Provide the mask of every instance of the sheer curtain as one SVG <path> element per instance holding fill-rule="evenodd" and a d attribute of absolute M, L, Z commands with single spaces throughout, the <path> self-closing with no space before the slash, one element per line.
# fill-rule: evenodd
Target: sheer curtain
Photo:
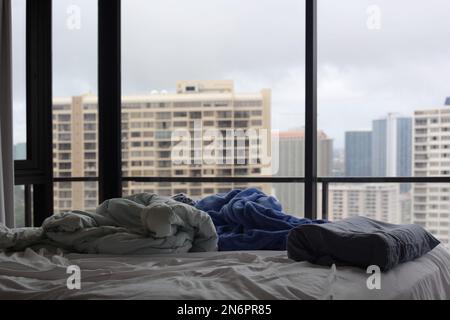
<path fill-rule="evenodd" d="M 0 224 L 4 224 L 9 227 L 14 227 L 14 185 L 13 181 L 14 177 L 13 158 L 12 118 L 12 82 L 11 59 L 11 0 L 0 0 Z"/>

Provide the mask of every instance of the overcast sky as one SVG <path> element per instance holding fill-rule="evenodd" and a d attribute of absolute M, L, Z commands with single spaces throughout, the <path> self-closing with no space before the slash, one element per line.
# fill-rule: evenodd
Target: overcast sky
<path fill-rule="evenodd" d="M 304 125 L 304 0 L 123 0 L 123 93 L 128 95 L 148 93 L 153 90 L 173 91 L 177 80 L 188 79 L 235 79 L 237 92 L 251 92 L 270 87 L 273 92 L 273 129 L 285 129 Z M 441 107 L 446 96 L 450 96 L 450 0 L 319 0 L 319 127 L 335 140 L 336 147 L 342 147 L 345 130 L 370 129 L 371 121 L 392 112 L 410 115 L 417 109 Z M 94 0 L 55 0 L 54 5 L 54 96 L 68 96 L 97 91 L 97 12 Z M 24 106 L 24 0 L 13 0 L 15 136 L 16 142 L 25 140 Z M 81 29 L 69 29 L 67 23 L 71 16 L 67 12 L 72 4 L 81 8 Z M 380 29 L 369 29 L 367 21 L 378 21 L 367 8 L 374 5 L 381 10 Z"/>

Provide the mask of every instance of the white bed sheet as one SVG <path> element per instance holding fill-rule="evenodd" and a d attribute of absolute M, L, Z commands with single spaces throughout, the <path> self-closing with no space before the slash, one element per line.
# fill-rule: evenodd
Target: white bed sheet
<path fill-rule="evenodd" d="M 442 245 L 418 260 L 401 265 L 389 272 L 381 275 L 381 290 L 368 290 L 366 283 L 370 275 L 359 269 L 346 267 L 326 268 L 303 262 L 299 264 L 288 259 L 285 252 L 226 252 L 155 256 L 118 256 L 72 255 L 62 256 L 36 253 L 31 250 L 11 255 L 0 253 L 0 299 L 174 299 L 178 300 L 203 299 L 235 300 L 254 299 L 270 300 L 275 299 L 450 299 L 450 253 Z M 81 270 L 81 290 L 68 290 L 66 283 L 69 276 L 66 269 L 70 265 L 78 265 Z"/>

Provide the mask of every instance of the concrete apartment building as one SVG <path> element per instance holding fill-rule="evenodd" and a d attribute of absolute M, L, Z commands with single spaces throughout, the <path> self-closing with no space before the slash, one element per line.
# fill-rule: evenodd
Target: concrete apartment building
<path fill-rule="evenodd" d="M 294 130 L 277 133 L 277 137 L 279 140 L 279 170 L 277 176 L 282 177 L 293 176 L 302 177 L 305 173 L 305 159 L 304 155 L 305 145 L 305 134 L 304 130 Z M 285 211 L 290 214 L 298 216 L 304 216 L 304 184 L 274 184 L 273 187 L 275 195 L 282 204 Z M 327 136 L 323 131 L 318 132 L 318 174 L 321 176 L 330 176 L 332 172 L 333 150 L 333 140 Z"/>
<path fill-rule="evenodd" d="M 193 133 L 195 123 L 202 125 L 202 130 L 217 129 L 224 133 L 228 129 L 266 129 L 270 136 L 271 128 L 271 90 L 265 89 L 254 94 L 235 93 L 233 81 L 179 81 L 175 93 L 157 92 L 148 95 L 123 97 L 122 104 L 122 156 L 124 177 L 175 177 L 254 176 L 261 175 L 265 164 L 260 163 L 230 164 L 174 164 L 171 157 L 173 144 L 171 139 L 173 130 L 182 130 Z M 96 177 L 98 168 L 97 105 L 97 97 L 92 95 L 54 99 L 53 125 L 54 177 Z M 124 187 L 124 195 L 146 192 L 169 196 L 179 193 L 185 193 L 195 198 L 220 192 L 226 192 L 233 188 L 246 188 L 249 184 L 211 183 L 143 183 L 125 182 Z M 55 183 L 55 212 L 77 209 L 93 210 L 98 204 L 97 182 Z M 268 184 L 251 185 L 270 193 L 271 188 Z M 199 155 L 198 150 L 192 150 L 192 156 L 198 160 Z M 235 150 L 248 153 L 250 148 L 247 144 L 244 150 Z M 200 146 L 206 143 L 201 141 Z"/>
<path fill-rule="evenodd" d="M 328 218 L 332 221 L 345 219 L 354 216 L 362 216 L 381 221 L 392 223 L 403 223 L 402 203 L 399 185 L 395 184 L 333 184 L 329 186 Z M 319 193 L 319 210 L 321 210 L 321 193 Z"/>
<path fill-rule="evenodd" d="M 447 99 L 447 106 L 444 108 L 429 110 L 419 110 L 415 112 L 413 136 L 413 168 L 415 177 L 450 177 L 450 99 Z M 412 222 L 423 226 L 431 232 L 442 241 L 448 245 L 450 244 L 450 183 L 448 184 L 415 184 L 413 187 Z"/>

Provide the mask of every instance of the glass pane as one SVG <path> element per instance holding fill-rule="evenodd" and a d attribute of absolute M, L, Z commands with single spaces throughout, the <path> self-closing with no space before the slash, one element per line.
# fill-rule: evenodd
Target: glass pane
<path fill-rule="evenodd" d="M 160 1 L 128 0 L 122 2 L 123 86 L 122 110 L 123 114 L 122 143 L 124 176 L 174 176 L 187 177 L 272 176 L 303 175 L 304 78 L 305 2 L 296 0 L 269 1 L 199 0 L 189 2 L 178 0 Z M 294 140 L 293 149 L 285 146 L 280 147 L 278 141 L 282 138 Z M 288 167 L 280 167 L 279 162 L 289 154 L 293 155 Z M 275 131 L 289 131 L 286 138 Z M 225 188 L 233 189 L 229 183 Z M 170 19 L 161 18 L 169 15 Z"/>
<path fill-rule="evenodd" d="M 448 84 L 450 80 L 450 44 L 449 39 L 450 21 L 447 13 L 450 9 L 450 2 L 441 0 L 399 0 L 395 1 L 341 0 L 337 6 L 334 0 L 318 1 L 319 27 L 319 125 L 335 142 L 333 176 L 376 176 L 381 177 L 424 176 L 445 176 L 450 174 L 450 168 L 445 160 L 450 154 L 450 104 Z"/>
<path fill-rule="evenodd" d="M 54 74 L 53 89 L 55 97 L 70 97 L 90 93 L 95 95 L 97 92 L 97 30 L 98 14 L 97 1 L 85 0 L 60 0 L 53 2 L 53 64 Z"/>
<path fill-rule="evenodd" d="M 365 216 L 377 220 L 397 224 L 418 224 L 426 228 L 446 245 L 450 245 L 450 184 L 331 184 L 329 187 L 329 209 L 328 214 L 331 221 L 339 220 L 354 216 Z M 319 210 L 321 210 L 321 192 L 319 194 Z"/>
<path fill-rule="evenodd" d="M 25 187 L 23 186 L 15 186 L 14 193 L 14 199 L 15 221 L 15 225 L 17 228 L 21 228 L 25 227 Z"/>
<path fill-rule="evenodd" d="M 17 160 L 27 160 L 27 154 L 26 145 L 27 139 L 26 116 L 26 20 L 26 0 L 15 0 L 11 2 L 12 6 L 12 45 L 13 67 L 12 71 L 13 83 L 13 113 L 14 159 Z"/>
<path fill-rule="evenodd" d="M 54 211 L 57 213 L 75 210 L 94 211 L 98 205 L 98 182 L 61 182 L 54 184 Z"/>
<path fill-rule="evenodd" d="M 97 1 L 83 0 L 61 0 L 53 2 L 53 68 L 54 72 L 53 87 L 54 96 L 53 107 L 53 135 L 54 177 L 94 177 L 98 175 L 97 154 L 98 145 L 97 128 L 97 46 Z M 83 208 L 85 203 L 73 201 L 74 208 Z M 55 193 L 60 192 L 56 188 Z"/>
<path fill-rule="evenodd" d="M 283 210 L 286 214 L 302 218 L 305 217 L 304 204 L 304 184 L 294 184 L 282 183 L 278 184 L 274 183 L 272 186 L 270 194 L 273 196 L 282 204 Z"/>
<path fill-rule="evenodd" d="M 298 192 L 303 192 L 303 184 L 268 184 L 230 183 L 147 183 L 123 182 L 123 188 L 124 196 L 132 195 L 142 193 L 155 193 L 162 196 L 169 197 L 179 194 L 184 194 L 195 201 L 197 201 L 208 196 L 220 193 L 227 193 L 235 189 L 243 190 L 247 188 L 255 188 L 261 190 L 266 194 L 274 197 L 279 201 L 282 206 L 283 211 L 287 214 L 299 217 L 304 217 L 304 206 L 303 202 L 299 201 Z"/>

